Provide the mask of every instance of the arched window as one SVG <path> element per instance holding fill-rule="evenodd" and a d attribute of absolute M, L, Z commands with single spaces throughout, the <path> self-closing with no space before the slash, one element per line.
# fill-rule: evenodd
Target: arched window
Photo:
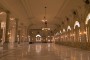
<path fill-rule="evenodd" d="M 72 29 L 71 28 L 69 25 L 67 28 L 67 31 Z"/>
<path fill-rule="evenodd" d="M 88 22 L 90 19 L 90 13 L 89 13 L 86 19 L 85 24 L 88 24 Z"/>
<path fill-rule="evenodd" d="M 77 20 L 74 25 L 74 30 L 76 26 L 80 27 L 80 24 Z"/>
<path fill-rule="evenodd" d="M 90 26 L 87 26 L 86 29 L 86 37 L 87 43 L 90 39 L 89 37 L 90 35 L 89 36 L 90 31 Z M 85 24 L 88 25 L 88 23 L 90 19 L 90 13 L 89 13 L 86 18 Z"/>

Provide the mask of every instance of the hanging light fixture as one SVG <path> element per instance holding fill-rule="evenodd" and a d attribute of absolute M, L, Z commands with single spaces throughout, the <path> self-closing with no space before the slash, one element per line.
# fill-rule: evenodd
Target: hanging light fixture
<path fill-rule="evenodd" d="M 46 22 L 47 21 L 46 16 L 46 9 L 47 7 L 45 5 L 45 15 L 42 21 L 42 22 Z"/>
<path fill-rule="evenodd" d="M 44 23 L 45 27 L 43 28 L 42 29 L 42 30 L 46 30 L 46 31 L 51 29 L 47 27 L 47 23 L 46 14 L 46 9 L 47 7 L 45 5 L 45 15 L 42 21 Z"/>

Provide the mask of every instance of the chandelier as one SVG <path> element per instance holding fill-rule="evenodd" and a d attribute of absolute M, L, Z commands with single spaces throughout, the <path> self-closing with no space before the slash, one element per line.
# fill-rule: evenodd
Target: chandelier
<path fill-rule="evenodd" d="M 46 14 L 46 9 L 47 7 L 45 5 L 45 15 L 42 21 L 44 24 L 45 25 L 43 29 L 42 27 L 42 30 L 46 30 L 46 31 L 51 29 L 47 27 L 47 23 Z"/>

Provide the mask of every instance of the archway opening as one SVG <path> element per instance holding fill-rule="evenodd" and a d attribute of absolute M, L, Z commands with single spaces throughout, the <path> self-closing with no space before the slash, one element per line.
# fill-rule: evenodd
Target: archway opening
<path fill-rule="evenodd" d="M 86 18 L 85 24 L 87 25 L 89 20 L 90 20 L 90 13 L 89 13 Z"/>
<path fill-rule="evenodd" d="M 69 25 L 67 28 L 67 31 L 72 29 L 71 28 Z"/>
<path fill-rule="evenodd" d="M 74 25 L 74 30 L 76 27 L 76 26 L 80 27 L 80 24 L 77 20 Z"/>
<path fill-rule="evenodd" d="M 77 42 L 81 42 L 80 30 L 79 27 L 80 29 L 80 25 L 79 21 L 75 21 L 74 28 L 75 32 L 74 30 L 75 36 L 74 38 L 76 39 L 73 41 Z"/>
<path fill-rule="evenodd" d="M 37 34 L 36 37 L 36 42 L 41 42 L 41 35 Z"/>
<path fill-rule="evenodd" d="M 67 28 L 67 41 L 70 42 L 71 42 L 71 40 L 72 36 L 70 36 L 71 32 L 71 27 L 69 25 Z"/>
<path fill-rule="evenodd" d="M 85 25 L 86 23 L 86 39 L 88 43 L 90 40 L 90 36 L 89 38 L 90 34 L 90 23 L 89 25 L 90 21 L 90 13 L 89 13 L 86 18 Z"/>

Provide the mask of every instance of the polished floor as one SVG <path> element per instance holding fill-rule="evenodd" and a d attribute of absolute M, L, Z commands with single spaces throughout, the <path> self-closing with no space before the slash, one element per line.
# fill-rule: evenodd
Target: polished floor
<path fill-rule="evenodd" d="M 81 49 L 74 48 L 63 46 L 58 45 L 53 43 L 37 43 L 31 44 L 25 43 L 27 44 L 20 44 L 22 45 L 19 44 L 15 46 L 11 45 L 10 44 L 6 50 L 5 48 L 7 47 L 1 48 L 0 49 L 0 60 L 90 60 L 90 51 L 81 50 Z"/>

